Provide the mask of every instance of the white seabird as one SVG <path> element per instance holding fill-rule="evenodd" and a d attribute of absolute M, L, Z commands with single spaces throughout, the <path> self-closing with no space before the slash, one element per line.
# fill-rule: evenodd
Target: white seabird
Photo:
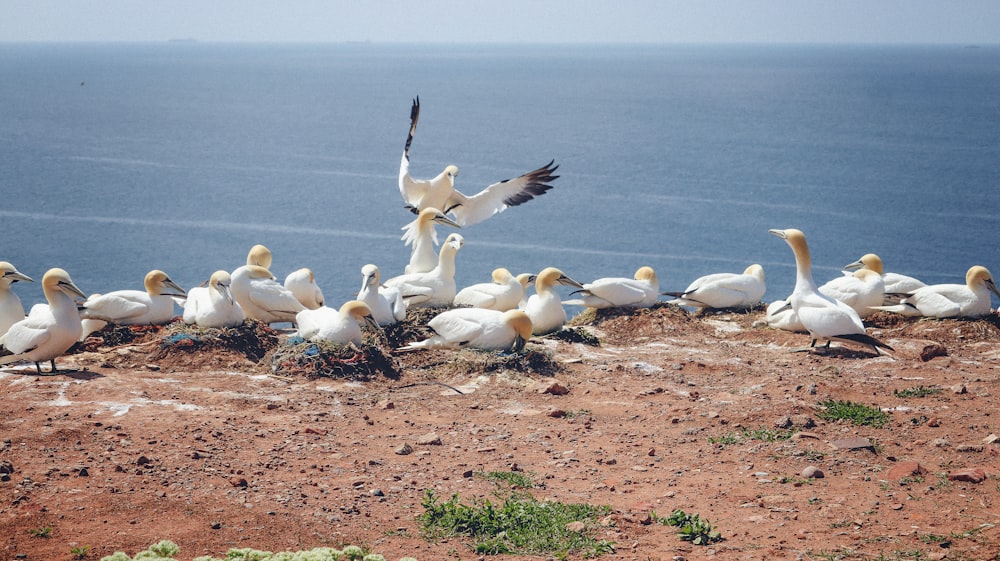
<path fill-rule="evenodd" d="M 529 294 L 529 286 L 535 282 L 537 275 L 530 273 L 521 273 L 516 276 L 522 287 L 522 297 L 517 306 L 518 309 L 524 309 L 526 305 Z"/>
<path fill-rule="evenodd" d="M 464 239 L 460 234 L 452 233 L 446 239 L 439 252 L 438 265 L 432 270 L 427 272 L 406 274 L 394 277 L 384 282 L 387 287 L 399 289 L 408 306 L 433 307 L 442 307 L 451 305 L 457 292 L 454 278 L 455 274 L 455 255 L 464 244 Z"/>
<path fill-rule="evenodd" d="M 741 273 L 716 273 L 703 276 L 695 280 L 682 292 L 665 292 L 661 294 L 676 297 L 668 303 L 697 308 L 743 308 L 752 306 L 760 302 L 766 290 L 764 269 L 758 264 L 752 264 Z"/>
<path fill-rule="evenodd" d="M 14 324 L 25 319 L 25 313 L 21 300 L 11 289 L 12 284 L 19 281 L 34 282 L 31 278 L 21 273 L 9 262 L 4 261 L 0 263 L 0 337 Z"/>
<path fill-rule="evenodd" d="M 847 341 L 872 347 L 879 354 L 879 348 L 893 350 L 890 346 L 867 334 L 859 316 L 851 307 L 819 292 L 811 273 L 811 258 L 805 236 L 802 232 L 796 229 L 778 230 L 771 229 L 769 232 L 785 240 L 792 250 L 796 261 L 796 280 L 794 289 L 789 299 L 790 306 L 812 339 L 810 347 L 814 347 L 818 339 L 825 339 L 827 348 L 831 340 Z"/>
<path fill-rule="evenodd" d="M 982 266 L 972 266 L 966 273 L 966 284 L 945 284 L 929 285 L 919 288 L 903 298 L 899 304 L 878 307 L 878 309 L 909 315 L 941 318 L 952 317 L 983 317 L 991 312 L 990 292 L 1000 297 L 1000 293 L 989 270 Z"/>
<path fill-rule="evenodd" d="M 378 325 L 382 327 L 394 324 L 405 319 L 407 306 L 400 291 L 396 288 L 381 286 L 380 269 L 375 264 L 366 264 L 361 270 L 363 278 L 362 286 L 357 295 L 356 299 L 363 302 L 369 306 L 372 316 Z"/>
<path fill-rule="evenodd" d="M 284 287 L 291 292 L 302 305 L 309 309 L 316 309 L 324 305 L 325 301 L 322 291 L 316 282 L 315 277 L 312 270 L 308 268 L 300 268 L 286 276 L 283 283 Z"/>
<path fill-rule="evenodd" d="M 185 291 L 170 279 L 168 275 L 160 270 L 152 270 L 144 276 L 144 290 L 120 290 L 90 296 L 84 303 L 80 311 L 80 319 L 94 319 L 120 325 L 161 325 L 170 322 L 173 317 L 175 297 L 185 297 Z"/>
<path fill-rule="evenodd" d="M 411 124 L 401 160 L 399 176 L 399 190 L 407 206 L 417 212 L 427 208 L 438 208 L 446 214 L 452 214 L 459 225 L 466 226 L 482 221 L 512 206 L 517 206 L 545 193 L 553 186 L 548 184 L 558 178 L 554 173 L 559 166 L 553 166 L 554 160 L 542 167 L 515 178 L 494 183 L 475 195 L 467 196 L 454 188 L 454 180 L 459 171 L 455 165 L 449 165 L 438 176 L 428 180 L 415 180 L 409 173 L 409 152 L 419 117 L 420 106 L 419 97 L 414 99 L 411 108 Z"/>
<path fill-rule="evenodd" d="M 273 258 L 272 252 L 265 246 L 260 244 L 256 244 L 249 250 L 246 261 L 246 266 L 254 265 L 262 267 L 266 269 L 270 269 Z"/>
<path fill-rule="evenodd" d="M 370 308 L 364 303 L 354 299 L 343 304 L 339 310 L 324 306 L 314 310 L 306 309 L 299 312 L 296 316 L 296 321 L 299 336 L 312 342 L 327 341 L 340 344 L 354 343 L 359 346 L 362 342 L 361 322 L 365 322 L 377 329 L 377 324 L 372 317 Z"/>
<path fill-rule="evenodd" d="M 866 254 L 856 261 L 845 266 L 844 271 L 854 271 L 860 269 L 869 269 L 881 275 L 884 286 L 884 304 L 894 304 L 899 302 L 901 295 L 910 293 L 925 286 L 925 283 L 915 278 L 901 274 L 883 271 L 883 262 L 877 254 Z"/>
<path fill-rule="evenodd" d="M 468 286 L 459 291 L 456 295 L 453 302 L 454 306 L 465 306 L 502 311 L 516 309 L 519 303 L 524 299 L 525 287 L 519 279 L 511 274 L 507 268 L 497 268 L 491 273 L 492 283 L 479 283 Z M 531 276 L 529 274 L 525 280 Z"/>
<path fill-rule="evenodd" d="M 230 290 L 231 282 L 231 276 L 227 271 L 219 270 L 212 274 L 207 286 L 200 286 L 190 289 L 183 307 L 183 319 L 185 323 L 205 328 L 223 328 L 240 326 L 244 321 L 244 314 L 241 307 L 234 299 Z"/>
<path fill-rule="evenodd" d="M 42 286 L 48 305 L 26 318 L 12 325 L 0 339 L 0 344 L 13 354 L 8 356 L 0 357 L 0 365 L 21 361 L 31 361 L 35 363 L 37 374 L 42 375 L 40 362 L 51 361 L 51 372 L 57 372 L 54 359 L 60 356 L 77 342 L 82 332 L 80 317 L 73 296 L 85 298 L 85 294 L 74 284 L 67 272 L 59 268 L 53 268 L 46 272 L 42 280 Z"/>
<path fill-rule="evenodd" d="M 567 276 L 557 268 L 550 267 L 540 271 L 535 280 L 535 293 L 528 298 L 523 310 L 529 317 L 533 326 L 533 335 L 544 335 L 561 329 L 567 320 L 567 316 L 559 295 L 553 288 L 556 284 L 582 289 L 583 285 Z"/>
<path fill-rule="evenodd" d="M 519 310 L 500 311 L 482 308 L 457 308 L 442 312 L 428 322 L 428 326 L 434 333 L 429 338 L 400 347 L 399 351 L 433 348 L 447 348 L 458 349 L 469 348 L 490 351 L 520 351 L 532 334 L 532 324 L 527 314 Z"/>
<path fill-rule="evenodd" d="M 436 234 L 435 224 L 442 224 L 458 228 L 462 227 L 436 208 L 425 208 L 420 211 L 415 219 L 403 227 L 404 233 L 402 239 L 405 245 L 411 246 L 411 255 L 409 263 L 404 270 L 405 274 L 431 271 L 437 264 L 438 256 L 435 246 L 439 243 Z"/>
<path fill-rule="evenodd" d="M 862 319 L 866 318 L 876 311 L 872 308 L 881 305 L 885 297 L 884 283 L 881 275 L 873 270 L 865 269 L 858 269 L 851 275 L 836 277 L 819 287 L 819 292 L 827 296 L 843 302 L 855 310 Z"/>
<path fill-rule="evenodd" d="M 294 322 L 296 314 L 305 308 L 290 291 L 276 281 L 272 273 L 264 267 L 255 265 L 248 265 L 237 268 L 231 275 L 231 291 L 234 298 L 241 307 L 246 318 L 252 318 L 265 323 Z"/>
<path fill-rule="evenodd" d="M 581 299 L 564 301 L 564 305 L 577 305 L 592 308 L 627 307 L 649 308 L 657 302 L 659 294 L 659 284 L 654 268 L 647 266 L 643 266 L 636 271 L 633 278 L 615 277 L 600 278 L 588 283 L 584 283 L 582 289 L 571 293 L 583 295 Z"/>

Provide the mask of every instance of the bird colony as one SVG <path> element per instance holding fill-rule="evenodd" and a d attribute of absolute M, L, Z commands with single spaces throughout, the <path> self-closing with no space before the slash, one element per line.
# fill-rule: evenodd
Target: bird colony
<path fill-rule="evenodd" d="M 244 265 L 232 271 L 215 270 L 204 284 L 186 292 L 163 271 L 151 270 L 143 280 L 143 289 L 124 289 L 86 295 L 62 268 L 46 270 L 40 284 L 47 303 L 34 305 L 26 314 L 11 285 L 34 280 L 7 262 L 0 262 L 0 366 L 20 362 L 34 363 L 38 375 L 46 361 L 56 373 L 55 361 L 81 339 L 107 325 L 161 325 L 171 322 L 179 305 L 184 323 L 207 328 L 236 327 L 249 318 L 268 324 L 291 324 L 303 340 L 361 345 L 363 324 L 377 330 L 405 319 L 408 308 L 425 307 L 442 310 L 427 323 L 430 337 L 400 346 L 399 352 L 435 348 L 520 352 L 531 337 L 547 335 L 563 329 L 567 320 L 566 305 L 593 308 L 648 308 L 662 301 L 696 310 L 746 308 L 760 303 L 766 291 L 763 267 L 752 263 L 741 273 L 720 272 L 695 279 L 682 291 L 661 292 L 655 270 L 641 265 L 631 277 L 608 277 L 581 283 L 554 267 L 516 274 L 499 264 L 487 281 L 460 288 L 455 283 L 456 257 L 466 242 L 462 234 L 451 232 L 439 243 L 436 226 L 462 230 L 547 193 L 558 176 L 554 161 L 514 178 L 498 181 L 469 196 L 455 188 L 459 169 L 453 164 L 431 179 L 416 179 L 410 175 L 410 152 L 420 115 L 419 97 L 411 104 L 410 125 L 400 164 L 398 186 L 405 205 L 414 218 L 402 227 L 403 248 L 409 248 L 410 258 L 402 273 L 384 279 L 377 263 L 361 266 L 361 288 L 354 299 L 330 307 L 310 268 L 300 268 L 288 274 L 281 283 L 271 270 L 272 254 L 263 244 L 250 248 Z M 790 247 L 797 267 L 793 294 L 767 305 L 766 322 L 771 328 L 808 333 L 811 347 L 836 341 L 871 348 L 876 354 L 893 351 L 889 345 L 867 334 L 863 320 L 877 310 L 934 318 L 983 316 L 991 313 L 991 293 L 1000 295 L 990 271 L 979 264 L 968 269 L 964 284 L 926 285 L 915 278 L 884 271 L 880 257 L 871 253 L 844 267 L 844 275 L 818 286 L 812 276 L 810 254 L 804 233 L 798 229 L 769 230 Z M 563 300 L 556 287 L 572 288 L 571 299 Z"/>

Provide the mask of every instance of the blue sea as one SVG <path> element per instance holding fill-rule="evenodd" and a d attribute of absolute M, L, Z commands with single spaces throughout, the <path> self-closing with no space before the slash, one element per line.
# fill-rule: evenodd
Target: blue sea
<path fill-rule="evenodd" d="M 933 283 L 962 282 L 968 266 L 981 263 L 1000 275 L 1000 46 L 513 46 L 372 44 L 262 45 L 173 42 L 158 44 L 0 44 L 0 256 L 37 280 L 49 267 L 62 266 L 87 293 L 140 287 L 145 272 L 158 267 L 187 289 L 201 283 L 215 270 L 238 267 L 253 244 L 262 243 L 274 252 L 273 272 L 280 278 L 299 267 L 310 266 L 334 307 L 357 294 L 363 264 L 377 263 L 386 277 L 401 273 L 410 253 L 400 240 L 400 227 L 411 219 L 398 192 L 397 178 L 412 98 L 419 95 L 423 111 L 411 151 L 413 176 L 433 177 L 447 164 L 459 165 L 458 188 L 468 193 L 556 160 L 560 176 L 550 193 L 461 231 L 467 243 L 457 256 L 458 286 L 487 281 L 493 268 L 503 265 L 516 274 L 555 265 L 582 283 L 605 276 L 630 276 L 643 264 L 656 268 L 662 290 L 680 290 L 699 275 L 763 264 L 768 282 L 766 301 L 785 297 L 795 282 L 790 248 L 766 230 L 793 227 L 805 231 L 813 254 L 815 276 L 821 283 L 866 252 L 878 253 L 888 269 Z M 39 283 L 15 285 L 25 305 L 43 300 Z"/>

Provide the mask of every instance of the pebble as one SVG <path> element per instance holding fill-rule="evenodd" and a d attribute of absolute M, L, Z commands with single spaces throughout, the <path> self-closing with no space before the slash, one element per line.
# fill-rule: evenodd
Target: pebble
<path fill-rule="evenodd" d="M 537 393 L 556 395 L 565 395 L 569 393 L 568 388 L 557 379 L 553 378 L 545 378 L 536 382 L 529 387 L 529 391 Z"/>
<path fill-rule="evenodd" d="M 417 438 L 416 444 L 421 445 L 441 445 L 442 443 L 441 437 L 437 434 L 433 432 L 421 436 Z"/>
<path fill-rule="evenodd" d="M 801 477 L 809 479 L 814 478 L 824 478 L 825 476 L 824 472 L 820 469 L 814 466 L 806 466 L 801 473 Z"/>
<path fill-rule="evenodd" d="M 927 362 L 936 357 L 948 356 L 948 352 L 945 346 L 938 343 L 935 343 L 924 346 L 920 353 L 919 358 L 921 362 Z"/>
<path fill-rule="evenodd" d="M 855 450 L 857 449 L 872 448 L 872 445 L 869 439 L 862 437 L 858 437 L 854 438 L 851 438 L 836 440 L 830 443 L 836 449 Z"/>
<path fill-rule="evenodd" d="M 400 455 L 408 455 L 413 452 L 413 448 L 409 444 L 405 443 L 395 448 L 395 454 Z"/>
<path fill-rule="evenodd" d="M 968 468 L 966 469 L 956 470 L 949 472 L 948 477 L 949 480 L 954 481 L 974 483 L 980 483 L 986 479 L 986 472 L 981 468 Z"/>
<path fill-rule="evenodd" d="M 951 387 L 950 390 L 955 394 L 961 395 L 967 393 L 967 387 L 963 384 L 958 384 Z"/>
<path fill-rule="evenodd" d="M 926 471 L 917 461 L 906 461 L 895 464 L 888 472 L 886 478 L 890 481 L 898 481 L 902 479 L 917 476 L 926 473 Z"/>

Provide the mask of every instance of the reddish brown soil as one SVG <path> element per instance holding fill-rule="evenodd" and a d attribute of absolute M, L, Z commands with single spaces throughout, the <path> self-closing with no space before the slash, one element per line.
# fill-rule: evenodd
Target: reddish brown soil
<path fill-rule="evenodd" d="M 915 321 L 879 316 L 870 332 L 896 348 L 892 358 L 836 346 L 825 355 L 790 352 L 808 337 L 754 326 L 761 313 L 693 316 L 670 306 L 623 315 L 604 314 L 585 328 L 602 339 L 599 347 L 546 338 L 528 346 L 552 360 L 539 362 L 569 390 L 562 396 L 538 391 L 536 372 L 486 371 L 484 354 L 435 351 L 394 356 L 399 376 L 354 380 L 269 375 L 269 360 L 256 363 L 235 351 L 161 350 L 158 337 L 60 358 L 61 374 L 38 377 L 32 369 L 0 371 L 0 463 L 14 469 L 0 485 L 0 560 L 69 560 L 71 548 L 89 545 L 89 560 L 120 550 L 133 554 L 161 538 L 178 543 L 182 560 L 244 546 L 275 551 L 358 544 L 394 560 L 408 554 L 421 560 L 478 559 L 467 540 L 455 538 L 435 543 L 422 539 L 417 518 L 427 488 L 441 496 L 490 497 L 494 487 L 474 472 L 521 470 L 540 485 L 531 491 L 540 499 L 610 506 L 615 514 L 592 534 L 617 544 L 611 559 L 965 559 L 997 559 L 1000 554 L 1000 496 L 998 426 L 1000 335 L 998 317 L 975 321 Z M 667 517 L 676 508 L 709 519 L 725 540 L 703 547 L 680 540 L 674 528 L 651 521 L 650 512 Z M 878 406 L 890 414 L 883 429 L 821 420 L 819 403 L 833 399 Z M 773 442 L 738 435 L 761 428 L 770 434 L 789 423 L 797 436 Z M 982 468 L 987 478 L 977 483 L 949 478 L 964 468 Z M 890 478 L 890 469 L 916 461 L 924 472 Z M 893 392 L 921 387 L 941 390 L 925 397 L 900 397 Z M 838 448 L 833 443 L 854 437 L 869 438 L 870 447 Z M 821 469 L 824 478 L 804 478 L 808 465 Z M 441 444 L 417 444 L 433 432 Z M 395 453 L 405 443 L 414 449 L 409 455 Z M 49 538 L 31 532 L 49 526 Z M 550 558 L 507 555 L 503 559 Z"/>

